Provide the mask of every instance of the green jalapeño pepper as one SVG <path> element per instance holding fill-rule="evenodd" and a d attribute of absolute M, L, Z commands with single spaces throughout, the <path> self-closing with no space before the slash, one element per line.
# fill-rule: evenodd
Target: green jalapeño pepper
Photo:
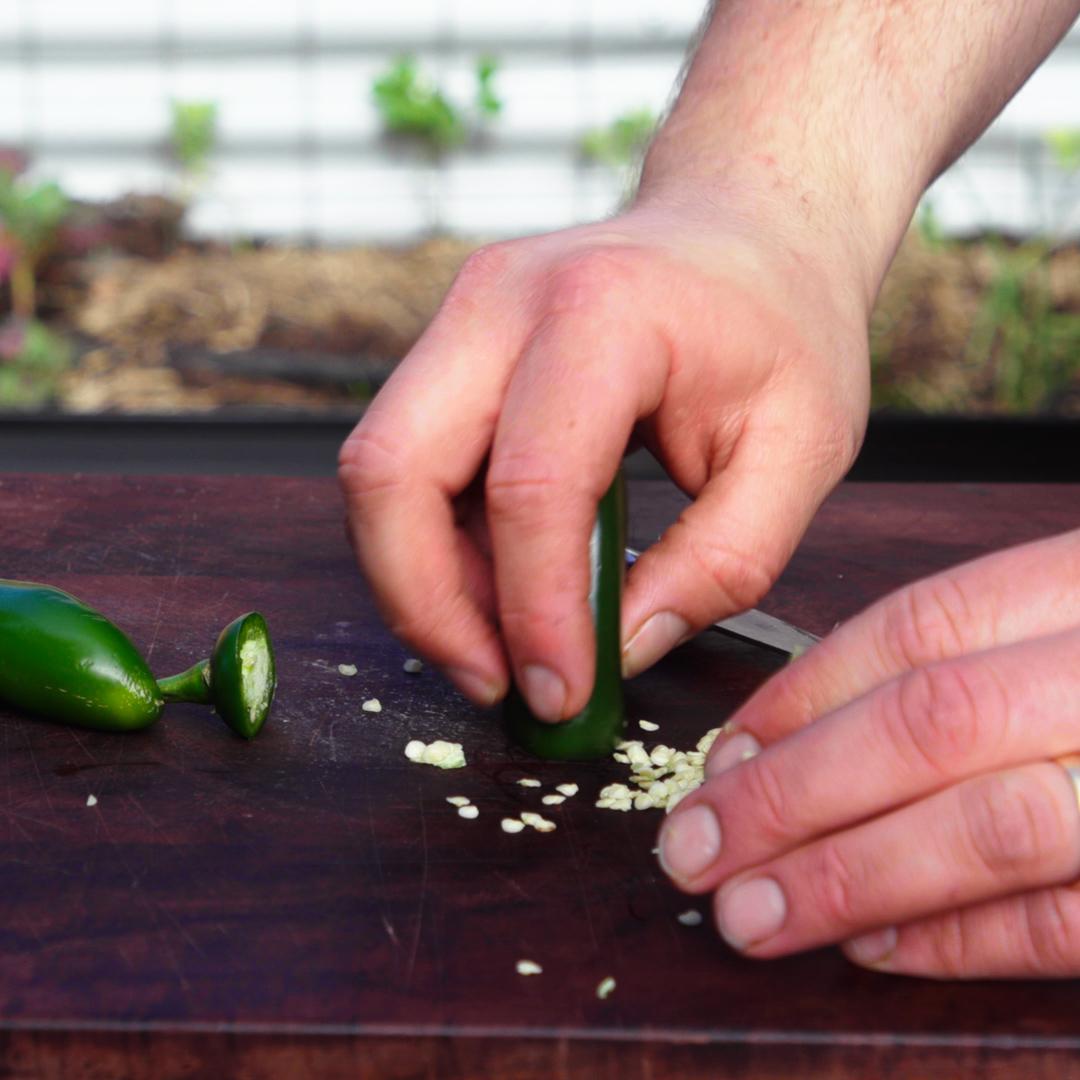
<path fill-rule="evenodd" d="M 26 582 L 0 580 L 0 701 L 23 711 L 78 726 L 114 731 L 138 730 L 152 724 L 160 716 L 163 700 L 154 677 L 131 641 L 110 621 L 66 592 L 49 586 Z"/>
<path fill-rule="evenodd" d="M 265 621 L 255 612 L 238 619 L 223 630 L 212 656 L 181 675 L 157 681 L 129 638 L 105 617 L 66 592 L 46 585 L 0 579 L 0 702 L 47 719 L 103 731 L 134 731 L 155 723 L 167 701 L 183 701 L 212 704 L 232 730 L 250 739 L 266 720 L 276 683 L 273 654 Z"/>
<path fill-rule="evenodd" d="M 245 738 L 253 738 L 260 730 L 268 716 L 276 685 L 275 661 L 266 622 L 260 614 L 252 612 L 233 621 L 220 634 L 211 658 L 200 662 L 180 675 L 161 680 L 159 685 L 167 701 L 192 701 L 211 704 L 220 717 L 238 734 Z"/>
<path fill-rule="evenodd" d="M 624 480 L 620 472 L 600 503 L 589 547 L 590 575 L 590 605 L 594 618 L 596 650 L 595 680 L 592 695 L 583 710 L 565 722 L 552 724 L 535 719 L 517 688 L 512 687 L 504 708 L 504 716 L 511 735 L 521 746 L 540 757 L 559 760 L 589 760 L 609 756 L 622 736 L 624 728 L 620 635 L 621 598 L 625 568 L 626 501 Z"/>

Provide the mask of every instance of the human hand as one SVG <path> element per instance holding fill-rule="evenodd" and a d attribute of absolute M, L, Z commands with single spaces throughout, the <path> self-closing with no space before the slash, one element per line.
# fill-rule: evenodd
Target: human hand
<path fill-rule="evenodd" d="M 535 714 L 550 721 L 570 717 L 587 702 L 595 673 L 587 549 L 596 510 L 633 433 L 653 450 L 678 484 L 697 499 L 659 542 L 642 556 L 630 577 L 622 610 L 627 674 L 642 670 L 687 636 L 718 617 L 752 606 L 777 577 L 818 505 L 852 461 L 862 436 L 867 406 L 866 297 L 843 259 L 824 257 L 824 242 L 806 235 L 801 220 L 770 204 L 766 223 L 732 201 L 727 209 L 646 202 L 610 222 L 488 247 L 469 259 L 427 332 L 395 372 L 342 449 L 340 475 L 357 556 L 391 630 L 443 669 L 472 698 L 488 705 L 504 694 L 511 670 Z M 485 528 L 477 531 L 474 494 L 482 486 Z"/>
<path fill-rule="evenodd" d="M 983 558 L 909 586 L 871 606 L 767 682 L 733 717 L 709 754 L 706 783 L 680 803 L 661 828 L 661 861 L 675 882 L 690 893 L 714 892 L 714 911 L 720 931 L 733 946 L 752 957 L 771 958 L 838 941 L 852 961 L 884 971 L 946 978 L 1080 976 L 1080 790 L 1057 759 L 1080 751 L 1080 534 L 1079 530 Z"/>

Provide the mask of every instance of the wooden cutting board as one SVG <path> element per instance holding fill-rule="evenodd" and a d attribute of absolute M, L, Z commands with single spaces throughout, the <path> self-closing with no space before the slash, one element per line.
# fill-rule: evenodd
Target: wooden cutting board
<path fill-rule="evenodd" d="M 602 812 L 591 805 L 600 786 L 624 775 L 618 764 L 562 765 L 533 761 L 506 743 L 496 715 L 472 708 L 431 670 L 403 672 L 407 652 L 384 631 L 344 539 L 341 505 L 332 483 L 298 480 L 26 477 L 0 477 L 0 574 L 65 587 L 124 626 L 161 675 L 206 655 L 221 625 L 253 607 L 266 613 L 278 648 L 280 691 L 273 717 L 257 741 L 243 744 L 205 709 L 172 706 L 155 729 L 128 736 L 85 733 L 0 712 L 0 1058 L 8 1075 L 103 1076 L 567 1077 L 1072 1076 L 1080 1046 L 1079 991 L 1074 983 L 941 984 L 860 972 L 831 949 L 768 964 L 739 959 L 708 928 L 681 926 L 675 915 L 705 903 L 678 895 L 664 880 L 651 853 L 660 812 Z M 899 583 L 987 550 L 1080 525 L 1080 489 L 1063 487 L 845 485 L 828 502 L 765 608 L 820 634 Z M 659 723 L 656 740 L 687 749 L 779 665 L 775 654 L 707 633 L 628 686 L 630 717 Z M 580 795 L 544 812 L 559 824 L 553 833 L 502 834 L 499 818 L 538 806 L 540 793 L 515 784 L 521 776 L 580 784 Z M 645 481 L 632 488 L 632 542 L 644 547 L 684 504 L 670 486 Z M 450 773 L 408 763 L 401 752 L 408 739 L 462 741 L 470 766 Z M 462 793 L 480 807 L 477 821 L 461 820 L 444 799 Z M 521 957 L 541 963 L 544 974 L 524 979 L 514 970 Z M 609 974 L 618 985 L 606 1001 L 594 992 Z M 381 714 L 360 710 L 369 697 L 382 701 Z"/>

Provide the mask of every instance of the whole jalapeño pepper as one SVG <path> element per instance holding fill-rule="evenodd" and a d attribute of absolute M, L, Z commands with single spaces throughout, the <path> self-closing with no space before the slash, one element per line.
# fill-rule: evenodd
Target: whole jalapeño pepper
<path fill-rule="evenodd" d="M 626 502 L 624 479 L 620 471 L 599 504 L 596 520 L 589 544 L 590 582 L 589 600 L 595 627 L 596 661 L 594 688 L 587 704 L 577 715 L 562 723 L 546 723 L 535 718 L 516 687 L 512 687 L 504 708 L 504 717 L 511 736 L 521 746 L 540 757 L 558 760 L 589 760 L 609 756 L 623 735 L 624 723 L 620 636 L 621 599 L 625 568 Z"/>
<path fill-rule="evenodd" d="M 49 585 L 0 579 L 0 702 L 21 711 L 55 721 L 103 731 L 135 731 L 152 725 L 159 717 L 167 700 L 212 704 L 232 730 L 248 738 L 256 734 L 268 714 L 276 682 L 273 653 L 264 619 L 254 612 L 237 620 L 223 631 L 212 657 L 181 675 L 157 681 L 131 641 L 115 624 L 70 594 Z"/>
<path fill-rule="evenodd" d="M 0 701 L 22 711 L 71 724 L 110 731 L 138 730 L 151 724 L 160 716 L 163 700 L 153 675 L 131 641 L 109 620 L 64 591 L 36 583 L 0 580 Z"/>

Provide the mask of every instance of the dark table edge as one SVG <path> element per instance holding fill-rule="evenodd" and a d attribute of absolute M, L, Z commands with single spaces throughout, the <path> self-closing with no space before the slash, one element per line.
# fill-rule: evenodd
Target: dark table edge
<path fill-rule="evenodd" d="M 1062 1051 L 1080 1051 L 1080 1034 L 1065 1036 L 983 1034 L 968 1032 L 943 1034 L 742 1029 L 682 1029 L 562 1028 L 546 1029 L 523 1026 L 443 1025 L 177 1021 L 164 1020 L 98 1021 L 80 1019 L 0 1020 L 0 1034 L 31 1033 L 72 1033 L 253 1036 L 258 1037 L 325 1037 L 363 1039 L 453 1039 L 646 1043 L 699 1046 L 747 1045 L 784 1047 L 921 1048 Z"/>
<path fill-rule="evenodd" d="M 324 415 L 232 411 L 205 415 L 127 415 L 0 414 L 0 472 L 137 472 L 143 474 L 175 474 L 179 462 L 196 474 L 269 475 L 333 475 L 338 448 L 361 415 L 359 411 L 335 412 Z M 871 416 L 862 450 L 848 475 L 850 479 L 881 482 L 939 481 L 1024 482 L 1080 482 L 1080 455 L 1075 454 L 1080 421 L 1056 417 L 1006 418 L 950 417 L 915 417 L 877 413 Z M 648 453 L 639 452 L 628 458 L 628 474 L 653 477 L 664 474 Z"/>

